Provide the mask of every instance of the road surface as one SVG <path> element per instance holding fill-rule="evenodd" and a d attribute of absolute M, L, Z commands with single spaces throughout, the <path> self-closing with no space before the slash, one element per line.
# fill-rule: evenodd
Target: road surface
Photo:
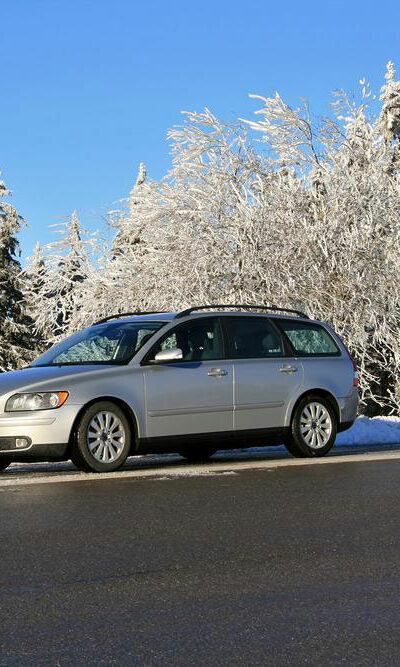
<path fill-rule="evenodd" d="M 191 466 L 174 457 L 127 465 L 126 471 L 110 477 L 76 474 L 67 463 L 55 468 L 39 464 L 32 473 L 13 467 L 0 480 L 0 665 L 299 665 L 394 665 L 399 663 L 400 635 L 400 451 L 327 457 L 326 461 L 296 461 L 283 455 L 220 457 L 209 464 Z"/>

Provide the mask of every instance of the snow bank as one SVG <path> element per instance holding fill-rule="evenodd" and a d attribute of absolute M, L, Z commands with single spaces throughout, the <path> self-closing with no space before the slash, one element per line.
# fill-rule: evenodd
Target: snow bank
<path fill-rule="evenodd" d="M 378 417 L 370 418 L 363 416 L 359 416 L 349 430 L 338 434 L 336 441 L 336 445 L 340 446 L 351 445 L 349 446 L 362 445 L 400 444 L 400 417 Z"/>
<path fill-rule="evenodd" d="M 338 434 L 335 443 L 335 447 L 340 446 L 352 446 L 350 447 L 373 445 L 400 445 L 400 417 L 378 417 L 370 418 L 363 416 L 359 416 L 353 425 L 349 430 Z M 246 449 L 236 450 L 232 450 L 232 452 L 238 452 L 260 454 L 265 453 L 265 449 L 271 449 L 274 453 L 278 453 L 279 451 L 286 452 L 286 448 L 282 445 L 281 446 L 268 448 L 259 446 Z M 220 450 L 217 455 L 226 456 L 228 452 Z M 331 453 L 335 453 L 333 449 Z"/>

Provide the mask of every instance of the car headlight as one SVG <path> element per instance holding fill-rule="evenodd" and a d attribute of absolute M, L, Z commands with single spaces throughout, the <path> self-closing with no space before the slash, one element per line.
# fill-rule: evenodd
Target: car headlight
<path fill-rule="evenodd" d="M 45 410 L 52 409 L 61 407 L 64 404 L 68 397 L 68 392 L 64 391 L 60 391 L 58 392 L 32 393 L 24 393 L 16 394 L 9 398 L 6 404 L 5 409 L 6 412 Z"/>

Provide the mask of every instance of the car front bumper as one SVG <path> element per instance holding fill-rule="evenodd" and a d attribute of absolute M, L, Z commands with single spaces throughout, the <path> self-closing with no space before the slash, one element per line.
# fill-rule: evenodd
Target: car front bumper
<path fill-rule="evenodd" d="M 0 456 L 5 456 L 14 460 L 24 460 L 36 458 L 59 458 L 65 455 L 73 425 L 81 406 L 77 405 L 68 405 L 55 410 L 45 410 L 36 412 L 4 413 L 0 415 Z"/>

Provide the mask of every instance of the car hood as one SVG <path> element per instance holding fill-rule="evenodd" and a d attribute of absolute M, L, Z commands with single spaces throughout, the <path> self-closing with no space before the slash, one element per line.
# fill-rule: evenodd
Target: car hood
<path fill-rule="evenodd" d="M 27 391 L 40 391 L 40 385 L 56 380 L 61 385 L 56 389 L 63 390 L 62 383 L 75 378 L 80 375 L 89 375 L 100 370 L 104 370 L 117 367 L 114 365 L 93 364 L 95 365 L 82 365 L 38 367 L 30 367 L 16 371 L 5 372 L 0 374 L 0 396 L 7 394 L 14 391 L 22 392 Z M 47 390 L 44 386 L 43 391 Z"/>

